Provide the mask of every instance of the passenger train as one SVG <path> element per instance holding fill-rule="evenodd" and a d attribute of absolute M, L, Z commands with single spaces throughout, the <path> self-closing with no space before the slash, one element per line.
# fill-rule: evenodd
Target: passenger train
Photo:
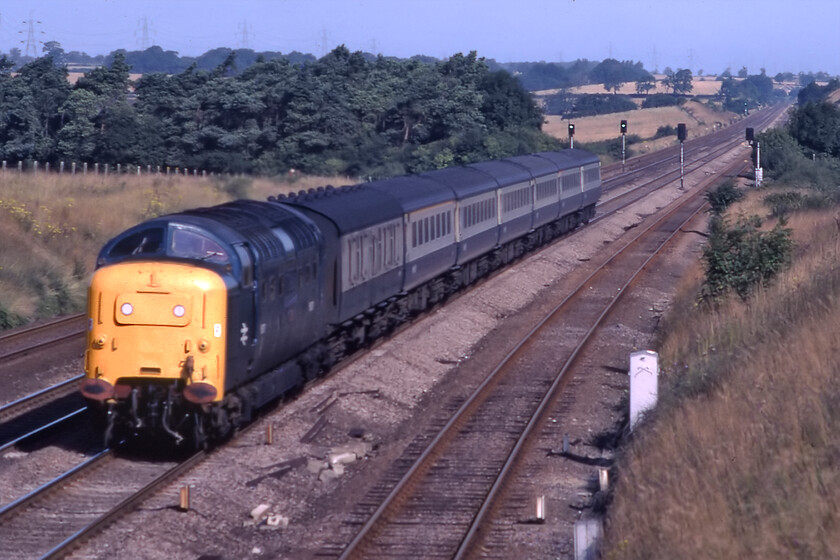
<path fill-rule="evenodd" d="M 239 200 L 213 207 L 184 211 L 146 221 L 116 236 L 100 251 L 89 291 L 89 329 L 81 390 L 109 445 L 142 435 L 163 436 L 177 443 L 202 447 L 222 438 L 250 419 L 254 411 L 330 369 L 338 361 L 425 309 L 534 248 L 591 220 L 601 191 L 599 158 L 585 151 L 574 149 L 513 157 L 337 188 L 325 187 L 265 201 Z"/>

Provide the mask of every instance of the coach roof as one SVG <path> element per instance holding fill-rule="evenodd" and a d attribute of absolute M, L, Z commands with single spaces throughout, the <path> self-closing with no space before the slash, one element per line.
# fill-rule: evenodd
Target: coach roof
<path fill-rule="evenodd" d="M 489 191 L 495 190 L 499 185 L 494 177 L 473 167 L 457 166 L 423 173 L 422 176 L 447 186 L 455 193 L 457 199 L 460 200 L 478 194 Z"/>
<path fill-rule="evenodd" d="M 402 216 L 402 210 L 399 203 L 393 197 L 372 188 L 369 183 L 359 185 L 336 188 L 329 187 L 286 197 L 282 196 L 273 199 L 278 202 L 304 208 L 324 216 L 335 224 L 340 235 L 367 228 Z"/>

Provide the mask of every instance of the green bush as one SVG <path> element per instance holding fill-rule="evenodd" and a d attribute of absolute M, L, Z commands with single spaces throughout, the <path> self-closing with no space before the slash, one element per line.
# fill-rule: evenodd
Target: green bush
<path fill-rule="evenodd" d="M 668 94 L 659 93 L 648 96 L 643 100 L 642 107 L 643 109 L 650 108 L 654 108 L 683 105 L 687 101 L 684 97 Z"/>
<path fill-rule="evenodd" d="M 725 182 L 716 188 L 706 193 L 706 199 L 711 207 L 711 211 L 716 214 L 721 214 L 732 204 L 742 199 L 745 194 L 736 188 L 734 181 L 730 179 Z"/>
<path fill-rule="evenodd" d="M 620 137 L 609 140 L 589 143 L 575 143 L 576 148 L 580 148 L 591 152 L 597 155 L 604 155 L 616 159 L 621 160 L 622 141 Z M 625 154 L 626 158 L 634 157 L 635 153 L 631 148 L 632 143 L 633 144 L 642 142 L 642 138 L 638 135 L 627 135 L 625 139 Z"/>
<path fill-rule="evenodd" d="M 752 290 L 757 286 L 765 284 L 790 262 L 793 246 L 790 229 L 785 227 L 784 219 L 769 232 L 760 231 L 761 221 L 757 216 L 739 219 L 731 228 L 723 217 L 715 214 L 710 221 L 710 233 L 709 242 L 702 253 L 705 266 L 705 281 L 701 293 L 701 299 L 708 301 L 716 300 L 733 291 L 743 299 L 747 299 Z"/>
<path fill-rule="evenodd" d="M 832 197 L 825 193 L 805 194 L 794 191 L 783 191 L 769 194 L 764 197 L 763 202 L 771 208 L 772 216 L 779 217 L 785 216 L 796 210 L 813 210 L 824 209 L 834 205 L 838 204 L 837 195 Z"/>
<path fill-rule="evenodd" d="M 248 194 L 253 182 L 253 181 L 250 177 L 240 176 L 220 176 L 217 180 L 217 188 L 231 197 L 235 199 L 241 199 L 248 198 Z"/>
<path fill-rule="evenodd" d="M 569 117 L 583 117 L 637 110 L 637 106 L 628 96 L 611 94 L 583 94 L 578 97 L 574 104 L 574 108 Z"/>
<path fill-rule="evenodd" d="M 664 125 L 659 127 L 658 127 L 653 139 L 657 139 L 669 136 L 677 136 L 677 130 L 671 125 Z"/>
<path fill-rule="evenodd" d="M 10 311 L 0 304 L 0 330 L 9 329 L 24 325 L 27 322 L 25 318 L 17 314 Z"/>

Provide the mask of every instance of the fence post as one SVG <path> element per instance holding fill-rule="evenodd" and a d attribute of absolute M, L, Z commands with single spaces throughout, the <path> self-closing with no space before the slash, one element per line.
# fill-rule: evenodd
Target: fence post
<path fill-rule="evenodd" d="M 83 174 L 86 175 L 88 170 L 88 162 L 84 162 L 83 165 Z"/>
<path fill-rule="evenodd" d="M 76 163 L 75 161 L 71 163 L 71 174 L 74 175 L 76 174 Z"/>

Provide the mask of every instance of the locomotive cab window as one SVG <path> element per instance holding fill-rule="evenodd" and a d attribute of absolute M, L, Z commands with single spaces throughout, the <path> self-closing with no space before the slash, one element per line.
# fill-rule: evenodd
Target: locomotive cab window
<path fill-rule="evenodd" d="M 164 236 L 164 228 L 160 227 L 154 227 L 138 231 L 126 236 L 115 243 L 108 253 L 108 258 L 113 259 L 130 256 L 158 254 L 162 251 Z"/>
<path fill-rule="evenodd" d="M 227 264 L 230 260 L 229 256 L 225 250 L 220 244 L 204 235 L 188 229 L 175 228 L 172 233 L 169 253 L 173 256 L 210 262 L 220 264 Z"/>

